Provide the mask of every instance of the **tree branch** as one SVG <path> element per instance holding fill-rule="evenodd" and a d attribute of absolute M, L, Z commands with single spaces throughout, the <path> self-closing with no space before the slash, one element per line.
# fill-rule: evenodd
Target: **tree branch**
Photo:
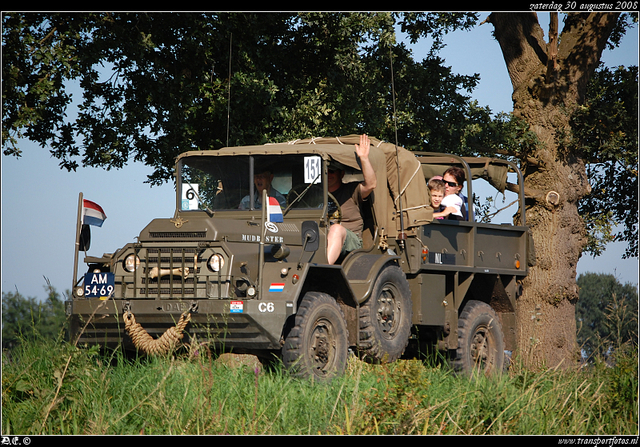
<path fill-rule="evenodd" d="M 546 191 L 527 187 L 525 186 L 524 190 L 524 194 L 526 199 L 530 199 L 543 204 L 554 207 L 559 205 L 560 201 L 560 195 L 557 191 L 551 190 Z M 508 182 L 506 184 L 506 189 L 517 194 L 520 192 L 520 188 L 518 185 Z"/>
<path fill-rule="evenodd" d="M 500 45 L 514 91 L 516 91 L 532 78 L 534 73 L 547 64 L 548 59 L 547 52 L 547 46 L 544 41 L 542 29 L 539 24 L 535 12 L 529 13 L 491 13 L 486 21 L 494 25 L 494 36 Z"/>
<path fill-rule="evenodd" d="M 579 13 L 568 13 L 559 43 L 558 52 L 558 58 L 561 65 L 566 70 L 565 81 L 569 87 L 575 89 L 579 103 L 583 100 L 588 82 L 593 72 L 599 63 L 602 52 L 606 45 L 610 35 L 617 23 L 620 13 Z"/>

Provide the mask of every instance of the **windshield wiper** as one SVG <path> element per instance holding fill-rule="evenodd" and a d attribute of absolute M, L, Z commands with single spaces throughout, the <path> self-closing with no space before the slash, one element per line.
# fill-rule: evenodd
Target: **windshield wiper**
<path fill-rule="evenodd" d="M 283 217 L 286 216 L 286 215 L 293 205 L 302 199 L 302 198 L 312 186 L 316 184 L 316 182 L 320 176 L 320 172 L 318 174 L 308 186 L 290 203 L 283 212 Z"/>
<path fill-rule="evenodd" d="M 198 193 L 190 182 L 186 182 L 189 186 L 189 191 L 188 189 L 185 195 L 188 200 L 192 200 L 194 196 L 195 196 L 198 202 L 199 207 L 205 211 L 209 216 L 209 217 L 213 217 L 215 212 L 211 210 L 208 206 L 200 197 Z"/>

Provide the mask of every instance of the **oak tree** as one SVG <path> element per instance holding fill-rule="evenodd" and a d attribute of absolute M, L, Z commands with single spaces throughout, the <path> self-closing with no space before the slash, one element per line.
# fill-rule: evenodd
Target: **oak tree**
<path fill-rule="evenodd" d="M 591 192 L 586 166 L 591 160 L 580 150 L 567 144 L 567 135 L 571 135 L 571 118 L 584 102 L 589 82 L 599 63 L 602 52 L 606 46 L 620 37 L 628 23 L 627 16 L 616 13 L 567 13 L 564 17 L 563 29 L 559 30 L 558 13 L 551 13 L 548 42 L 544 40 L 544 34 L 535 12 L 523 13 L 491 13 L 485 21 L 494 26 L 494 35 L 500 46 L 513 89 L 513 116 L 525 121 L 538 140 L 537 144 L 511 148 L 511 154 L 520 159 L 527 195 L 526 221 L 532 230 L 537 259 L 524 282 L 524 292 L 517 310 L 519 355 L 529 365 L 570 366 L 579 359 L 579 351 L 576 341 L 575 303 L 578 298 L 578 288 L 576 284 L 576 266 L 586 242 L 585 224 L 578 211 L 579 202 Z"/>

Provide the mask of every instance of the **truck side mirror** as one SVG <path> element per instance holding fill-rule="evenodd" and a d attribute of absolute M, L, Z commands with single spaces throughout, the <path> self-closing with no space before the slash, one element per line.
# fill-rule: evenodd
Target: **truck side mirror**
<path fill-rule="evenodd" d="M 318 250 L 319 246 L 319 228 L 317 222 L 313 221 L 303 221 L 301 228 L 301 233 L 303 248 L 304 252 L 314 252 Z"/>
<path fill-rule="evenodd" d="M 90 226 L 86 224 L 83 224 L 82 227 L 79 240 L 79 251 L 88 251 L 90 246 L 91 238 Z"/>

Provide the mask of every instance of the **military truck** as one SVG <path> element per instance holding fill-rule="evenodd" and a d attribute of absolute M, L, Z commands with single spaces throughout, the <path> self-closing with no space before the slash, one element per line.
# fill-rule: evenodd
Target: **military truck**
<path fill-rule="evenodd" d="M 327 264 L 327 236 L 331 223 L 341 219 L 340 208 L 327 186 L 328 169 L 337 166 L 346 171 L 344 182 L 363 180 L 355 148 L 359 135 L 307 139 L 286 143 L 185 152 L 176 158 L 176 210 L 173 217 L 153 219 L 134 241 L 102 257 L 85 256 L 86 273 L 78 278 L 75 265 L 72 298 L 65 304 L 72 321 L 72 336 L 81 344 L 119 345 L 144 351 L 138 338 L 127 331 L 132 315 L 148 340 L 157 340 L 177 327 L 184 345 L 204 343 L 217 350 L 279 358 L 294 375 L 326 379 L 343 373 L 350 351 L 371 362 L 392 362 L 404 355 L 410 346 L 433 346 L 449 356 L 457 371 L 495 373 L 505 368 L 505 351 L 515 350 L 517 300 L 532 257 L 532 245 L 524 215 L 524 193 L 521 173 L 513 163 L 502 159 L 466 158 L 448 154 L 415 152 L 372 138 L 369 158 L 377 175 L 377 187 L 363 206 L 363 247 L 347 254 L 334 265 Z M 517 225 L 476 223 L 473 206 L 469 206 L 467 221 L 433 219 L 427 180 L 452 165 L 463 167 L 467 179 L 484 179 L 499 191 L 516 190 Z M 268 168 L 273 175 L 272 186 L 287 202 L 276 204 L 265 194 L 262 203 L 271 205 L 258 208 L 246 197 L 255 197 L 254 175 Z M 87 227 L 78 222 L 76 256 L 87 249 Z M 472 181 L 466 181 L 465 195 L 473 198 Z M 249 207 L 239 207 L 244 198 Z"/>

